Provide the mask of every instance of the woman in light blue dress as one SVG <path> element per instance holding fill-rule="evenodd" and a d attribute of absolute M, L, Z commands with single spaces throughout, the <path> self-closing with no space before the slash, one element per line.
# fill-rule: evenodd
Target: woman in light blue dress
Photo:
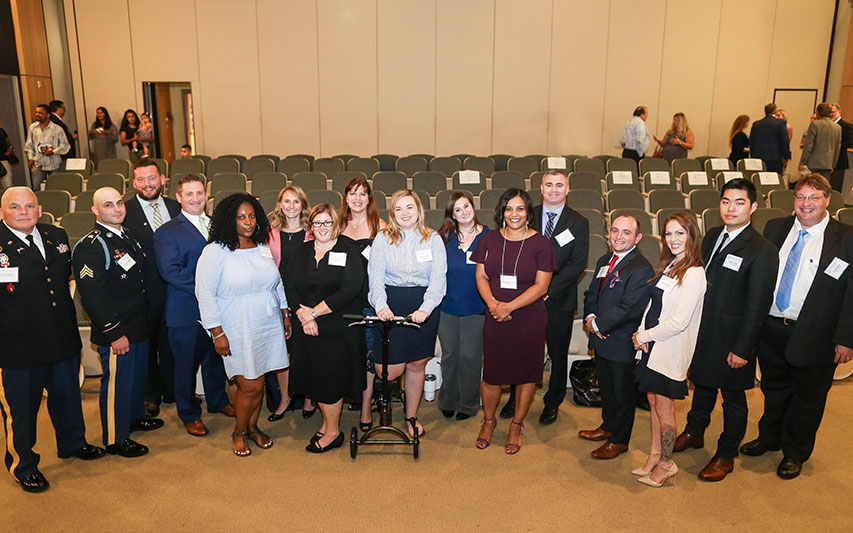
<path fill-rule="evenodd" d="M 216 352 L 222 357 L 228 378 L 238 384 L 235 396 L 236 424 L 232 435 L 234 455 L 250 456 L 249 438 L 262 448 L 270 448 L 274 441 L 257 427 L 263 395 L 265 373 L 288 368 L 289 362 L 285 341 L 291 332 L 291 320 L 281 278 L 267 243 L 269 236 L 269 223 L 259 202 L 250 194 L 238 193 L 225 198 L 214 210 L 208 243 L 200 256 L 196 272 L 196 294 L 199 304 L 202 326 L 210 332 Z"/>

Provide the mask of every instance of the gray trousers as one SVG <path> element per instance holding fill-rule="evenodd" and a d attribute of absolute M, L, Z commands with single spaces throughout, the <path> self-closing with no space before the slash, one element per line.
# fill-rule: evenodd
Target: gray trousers
<path fill-rule="evenodd" d="M 441 361 L 442 385 L 438 399 L 438 407 L 443 410 L 457 411 L 473 416 L 479 411 L 481 372 L 483 360 L 483 341 L 484 315 L 458 316 L 441 312 L 438 334 L 442 352 Z"/>

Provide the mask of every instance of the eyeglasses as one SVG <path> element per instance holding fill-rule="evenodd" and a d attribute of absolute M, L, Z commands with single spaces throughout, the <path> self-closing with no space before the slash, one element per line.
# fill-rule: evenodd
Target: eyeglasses
<path fill-rule="evenodd" d="M 795 195 L 795 200 L 799 202 L 802 202 L 807 200 L 811 202 L 817 202 L 825 198 L 825 196 L 823 195 L 815 195 L 807 196 L 799 195 Z"/>
<path fill-rule="evenodd" d="M 333 226 L 334 222 L 332 221 L 314 221 L 316 222 L 312 222 L 312 226 L 318 228 L 322 227 L 326 227 L 328 228 Z"/>

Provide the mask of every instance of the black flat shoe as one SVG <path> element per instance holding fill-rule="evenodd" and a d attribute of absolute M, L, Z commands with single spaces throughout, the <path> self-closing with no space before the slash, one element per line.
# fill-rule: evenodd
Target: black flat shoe
<path fill-rule="evenodd" d="M 313 453 L 324 453 L 330 450 L 341 447 L 344 441 L 344 434 L 341 432 L 329 445 L 324 448 L 319 443 L 319 439 L 310 444 L 306 446 L 306 451 Z"/>
<path fill-rule="evenodd" d="M 441 409 L 441 411 L 444 417 L 447 418 L 452 418 L 456 412 L 452 410 L 442 409 Z"/>
<path fill-rule="evenodd" d="M 82 460 L 92 460 L 100 458 L 106 455 L 106 451 L 102 448 L 88 444 L 85 444 L 84 446 L 72 453 L 57 453 L 58 457 L 64 459 L 72 457 L 76 457 Z"/>
<path fill-rule="evenodd" d="M 471 417 L 471 415 L 466 414 L 462 412 L 457 412 L 455 418 L 459 421 L 465 420 Z"/>
<path fill-rule="evenodd" d="M 558 408 L 553 408 L 545 407 L 539 419 L 539 424 L 544 425 L 548 425 L 553 424 L 557 420 L 558 414 Z"/>
<path fill-rule="evenodd" d="M 309 441 L 310 444 L 313 444 L 321 438 L 325 434 L 323 433 L 318 431 L 313 435 Z"/>
<path fill-rule="evenodd" d="M 40 471 L 36 470 L 25 477 L 24 479 L 20 481 L 21 487 L 25 492 L 34 493 L 42 492 L 48 489 L 50 485 L 49 483 Z"/>
<path fill-rule="evenodd" d="M 110 454 L 117 455 L 128 458 L 138 457 L 147 454 L 149 450 L 148 447 L 129 439 L 126 439 L 119 443 L 106 446 L 106 452 Z"/>
<path fill-rule="evenodd" d="M 302 411 L 302 415 L 304 419 L 308 419 L 312 417 L 315 413 L 317 409 L 316 410 L 316 406 L 314 409 L 309 411 L 304 409 Z"/>
<path fill-rule="evenodd" d="M 158 429 L 164 426 L 164 420 L 157 418 L 142 418 L 130 424 L 130 432 L 139 431 L 150 431 Z"/>
<path fill-rule="evenodd" d="M 802 470 L 802 462 L 786 457 L 785 456 L 778 466 L 777 471 L 777 475 L 779 478 L 788 480 L 793 479 L 799 476 Z"/>
<path fill-rule="evenodd" d="M 781 448 L 778 446 L 772 446 L 765 443 L 758 439 L 756 439 L 745 444 L 740 447 L 740 453 L 749 456 L 760 456 L 769 451 L 777 451 Z"/>
<path fill-rule="evenodd" d="M 274 412 L 269 415 L 267 419 L 268 421 L 272 422 L 280 420 L 285 416 L 287 412 L 293 410 L 293 400 L 291 400 L 283 411 L 279 413 Z"/>

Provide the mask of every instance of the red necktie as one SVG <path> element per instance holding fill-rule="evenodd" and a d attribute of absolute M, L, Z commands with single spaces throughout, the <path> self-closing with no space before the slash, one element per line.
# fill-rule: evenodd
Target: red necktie
<path fill-rule="evenodd" d="M 618 256 L 614 254 L 608 264 L 608 268 L 607 273 L 605 276 L 601 278 L 598 289 L 599 294 L 603 286 L 606 279 L 610 274 L 613 270 L 617 260 Z"/>

